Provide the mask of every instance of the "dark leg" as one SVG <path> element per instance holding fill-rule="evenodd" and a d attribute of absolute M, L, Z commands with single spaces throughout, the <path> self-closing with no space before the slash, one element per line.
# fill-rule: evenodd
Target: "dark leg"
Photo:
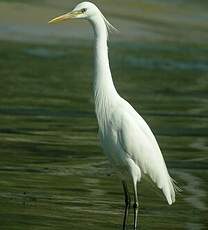
<path fill-rule="evenodd" d="M 137 188 L 137 183 L 134 183 L 134 206 L 133 204 L 134 212 L 134 230 L 138 229 L 137 228 L 138 216 L 138 203 Z"/>
<path fill-rule="evenodd" d="M 130 205 L 130 196 L 128 191 L 127 184 L 123 181 L 122 180 L 124 192 L 125 198 L 125 209 L 123 223 L 123 230 L 126 230 L 127 220 L 128 216 L 128 212 Z"/>

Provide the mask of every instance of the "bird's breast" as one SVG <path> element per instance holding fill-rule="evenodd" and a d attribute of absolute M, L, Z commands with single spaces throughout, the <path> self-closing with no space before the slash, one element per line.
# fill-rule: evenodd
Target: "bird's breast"
<path fill-rule="evenodd" d="M 118 133 L 116 129 L 113 127 L 111 123 L 110 122 L 107 126 L 106 124 L 105 130 L 104 132 L 99 129 L 99 136 L 101 143 L 102 148 L 105 154 L 113 165 L 114 166 L 119 167 L 125 164 L 126 162 L 125 158 L 127 157 L 126 155 L 121 148 L 118 137 Z"/>

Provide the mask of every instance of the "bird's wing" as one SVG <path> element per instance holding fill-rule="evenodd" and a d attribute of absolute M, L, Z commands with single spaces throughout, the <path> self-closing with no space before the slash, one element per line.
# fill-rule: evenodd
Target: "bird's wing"
<path fill-rule="evenodd" d="M 171 178 L 168 173 L 164 160 L 157 142 L 152 132 L 147 124 L 144 120 L 134 109 L 128 102 L 124 101 L 120 107 L 120 125 L 118 131 L 118 135 L 119 141 L 123 149 L 134 162 L 138 165 L 142 172 L 149 175 L 152 180 L 156 183 L 159 188 L 163 190 L 163 192 L 167 199 L 169 204 L 175 201 L 175 196 L 174 185 Z"/>

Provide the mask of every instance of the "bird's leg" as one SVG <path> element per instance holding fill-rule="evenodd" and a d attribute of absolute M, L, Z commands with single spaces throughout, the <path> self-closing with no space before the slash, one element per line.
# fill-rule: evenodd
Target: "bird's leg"
<path fill-rule="evenodd" d="M 138 220 L 137 221 L 138 215 L 138 203 L 137 188 L 137 183 L 134 183 L 134 202 L 133 206 L 134 210 L 134 230 L 138 229 L 137 228 L 137 224 Z"/>
<path fill-rule="evenodd" d="M 123 223 L 123 230 L 127 230 L 126 229 L 128 214 L 128 210 L 130 206 L 130 196 L 128 190 L 127 185 L 123 180 L 122 182 L 124 191 L 125 199 L 125 209 Z"/>
<path fill-rule="evenodd" d="M 134 210 L 134 230 L 138 229 L 137 228 L 137 224 L 138 220 L 137 221 L 138 217 L 138 202 L 135 202 L 133 206 Z"/>

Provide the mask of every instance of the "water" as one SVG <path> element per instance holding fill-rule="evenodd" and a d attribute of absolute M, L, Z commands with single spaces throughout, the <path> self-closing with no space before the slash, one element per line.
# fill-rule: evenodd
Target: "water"
<path fill-rule="evenodd" d="M 82 230 L 95 229 L 122 229 L 122 221 L 124 204 L 122 186 L 110 168 L 107 161 L 100 148 L 97 136 L 97 123 L 94 115 L 92 93 L 92 43 L 81 39 L 75 42 L 70 40 L 69 44 L 45 45 L 47 41 L 35 45 L 32 39 L 30 43 L 1 40 L 0 76 L 1 74 L 0 94 L 0 225 L 2 230 L 51 229 L 78 229 Z M 111 42 L 110 49 L 110 57 L 115 84 L 120 94 L 128 100 L 146 120 L 156 135 L 171 174 L 178 182 L 183 192 L 177 196 L 177 202 L 169 208 L 159 191 L 143 181 L 139 187 L 139 201 L 140 205 L 139 218 L 142 230 L 148 229 L 168 230 L 175 229 L 199 230 L 207 229 L 208 198 L 207 194 L 208 160 L 207 154 L 208 146 L 208 106 L 207 44 L 166 40 L 161 42 L 156 39 L 154 42 L 145 41 L 127 41 Z M 131 210 L 129 221 L 131 224 L 133 219 Z"/>

